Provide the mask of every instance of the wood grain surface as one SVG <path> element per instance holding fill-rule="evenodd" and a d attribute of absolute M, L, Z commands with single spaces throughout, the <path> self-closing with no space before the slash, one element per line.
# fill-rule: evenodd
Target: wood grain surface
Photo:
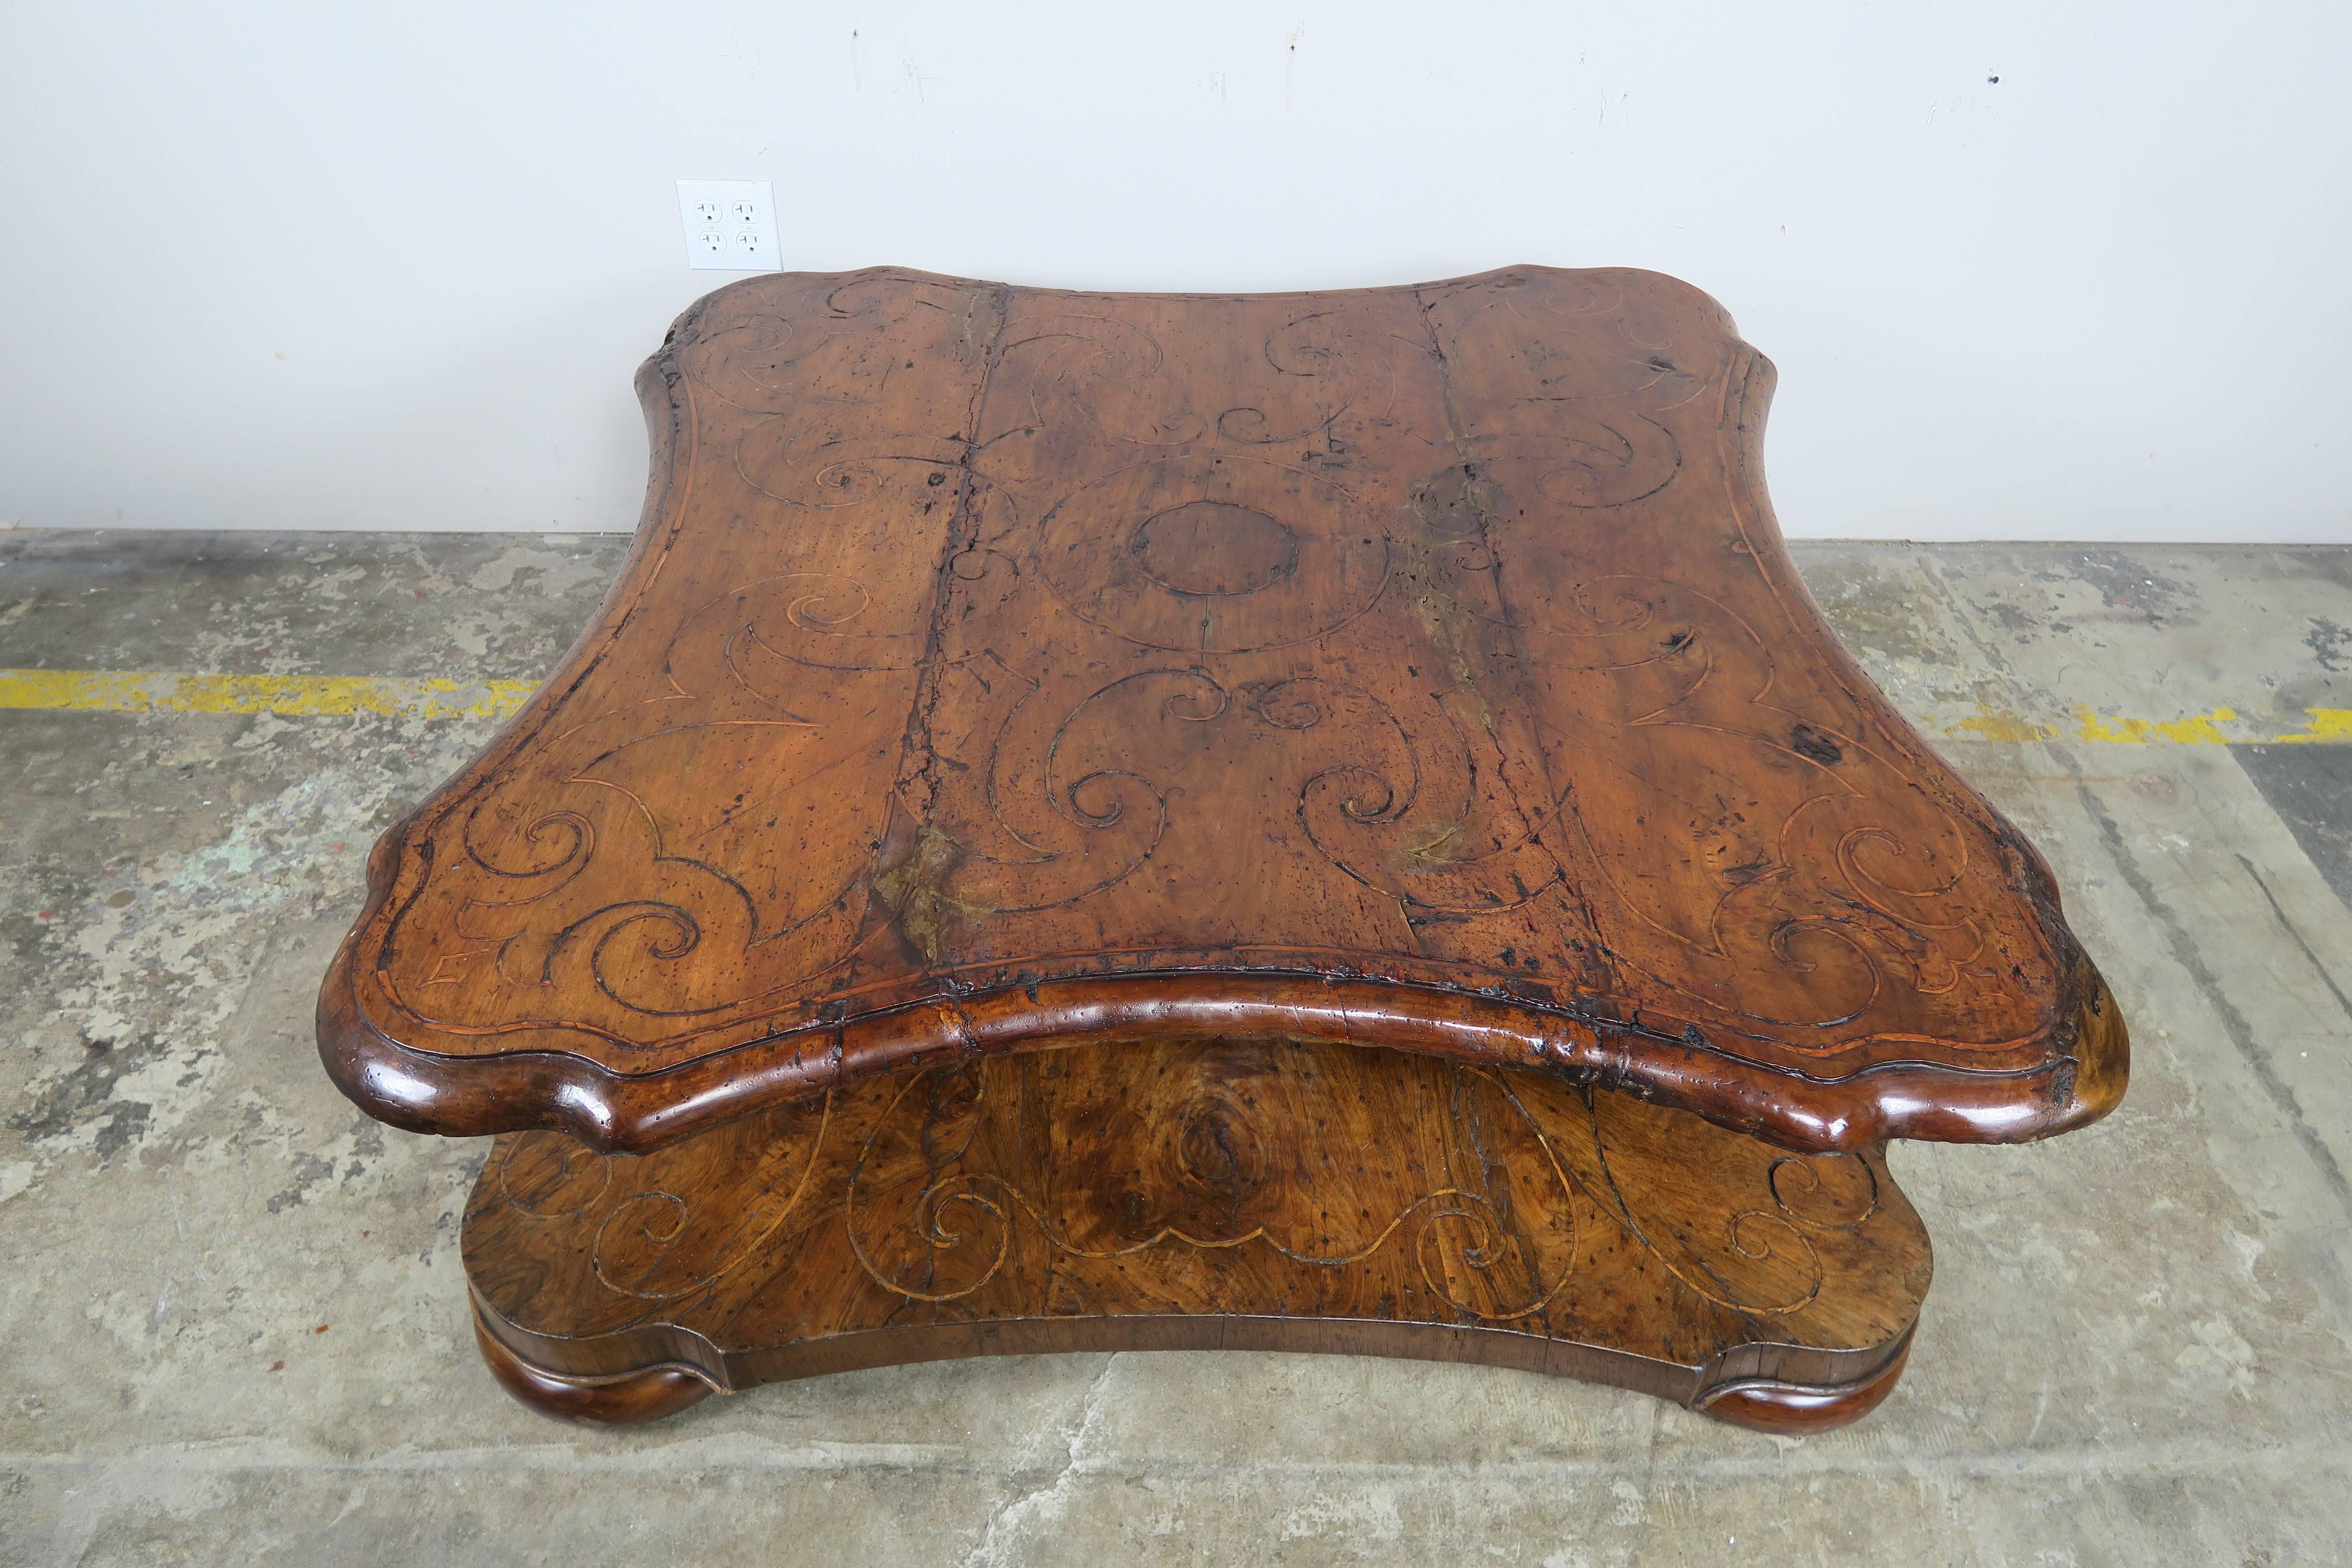
<path fill-rule="evenodd" d="M 546 1413 L 597 1425 L 657 1418 L 713 1390 L 902 1362 L 991 1353 L 1205 1348 L 1309 1350 L 1477 1362 L 1628 1385 L 1775 1431 L 1816 1430 L 1863 1415 L 1894 1386 L 1930 1277 L 1929 1243 L 1874 1144 L 1853 1154 L 1797 1155 L 1717 1128 L 1692 1114 L 1538 1076 L 1366 1047 L 1103 1042 L 925 1068 L 796 1100 L 644 1157 L 596 1155 L 559 1132 L 501 1137 L 468 1205 L 462 1242 L 486 1354 L 509 1390 Z"/>
<path fill-rule="evenodd" d="M 1157 1044 L 1240 1037 L 1383 1046 L 1633 1089 L 1797 1149 L 1856 1149 L 1889 1135 L 1997 1141 L 2041 1136 L 2099 1116 L 2123 1092 L 2126 1033 L 2033 849 L 1925 746 L 1838 646 L 1793 575 L 1758 468 L 1771 370 L 1706 295 L 1654 273 L 1521 268 L 1420 288 L 1228 298 L 1058 293 L 897 271 L 761 277 L 718 291 L 686 314 L 638 380 L 656 444 L 647 513 L 630 564 L 565 664 L 484 755 L 383 837 L 370 863 L 372 897 L 321 993 L 321 1052 L 348 1093 L 398 1125 L 461 1134 L 556 1126 L 602 1150 L 640 1150 L 874 1076 L 1081 1038 Z"/>

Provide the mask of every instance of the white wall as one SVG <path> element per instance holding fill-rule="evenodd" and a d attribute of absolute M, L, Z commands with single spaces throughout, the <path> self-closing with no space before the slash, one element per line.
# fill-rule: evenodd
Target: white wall
<path fill-rule="evenodd" d="M 32 525 L 628 529 L 640 504 L 644 447 L 629 377 L 678 308 L 729 277 L 686 268 L 672 184 L 678 176 L 774 180 L 787 267 L 828 269 L 886 262 L 1045 286 L 1230 290 L 1415 282 L 1521 261 L 1654 267 L 1713 291 L 1783 372 L 1769 452 L 1777 504 L 1792 535 L 2350 540 L 2352 270 L 2352 6 L 2182 0 L 1837 4 L 1497 3 L 899 4 L 412 0 L 400 4 L 15 0 L 0 22 L 0 520 Z"/>

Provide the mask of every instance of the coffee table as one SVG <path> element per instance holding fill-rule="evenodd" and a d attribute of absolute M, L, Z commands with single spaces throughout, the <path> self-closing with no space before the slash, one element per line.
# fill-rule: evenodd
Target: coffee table
<path fill-rule="evenodd" d="M 1758 468 L 1771 368 L 1703 293 L 1655 273 L 1519 268 L 1417 288 L 1231 297 L 1059 293 L 897 270 L 756 278 L 698 302 L 639 374 L 656 458 L 635 552 L 564 665 L 487 751 L 377 844 L 367 905 L 326 978 L 319 1038 L 334 1079 L 373 1115 L 420 1132 L 501 1135 L 467 1214 L 465 1248 L 484 1354 L 538 1408 L 591 1422 L 651 1418 L 715 1390 L 863 1365 L 998 1352 L 1252 1346 L 1476 1360 L 1635 1385 L 1745 1424 L 1806 1431 L 1863 1415 L 1898 1376 L 1929 1277 L 1927 1237 L 1885 1170 L 1886 1140 L 2022 1141 L 2092 1121 L 2124 1091 L 2126 1032 L 2032 847 L 1930 752 L 1834 641 L 1786 560 Z"/>

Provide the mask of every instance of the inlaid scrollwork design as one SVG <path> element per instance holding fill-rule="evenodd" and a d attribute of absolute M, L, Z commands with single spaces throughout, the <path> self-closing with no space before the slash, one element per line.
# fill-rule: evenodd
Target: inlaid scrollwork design
<path fill-rule="evenodd" d="M 1887 992 L 1889 969 L 1905 994 L 1948 991 L 1983 946 L 1972 918 L 1982 872 L 1957 824 L 1913 784 L 1904 765 L 1829 720 L 1779 704 L 1771 649 L 1744 618 L 1710 597 L 1654 578 L 1590 578 L 1555 599 L 1548 618 L 1512 624 L 1547 700 L 1538 705 L 1554 768 L 1570 781 L 1608 768 L 1611 793 L 1649 792 L 1648 779 L 1717 780 L 1706 792 L 1685 784 L 1640 810 L 1574 814 L 1595 864 L 1621 890 L 1608 938 L 1629 960 L 1693 997 L 1772 1025 L 1818 1026 L 1863 1020 Z M 1612 766 L 1638 740 L 1643 772 Z"/>
<path fill-rule="evenodd" d="M 842 1206 L 850 1244 L 859 1266 L 877 1285 L 911 1302 L 947 1303 L 974 1298 L 1005 1268 L 1017 1230 L 1024 1228 L 1059 1257 L 1099 1262 L 1139 1258 L 1170 1247 L 1204 1252 L 1257 1249 L 1302 1268 L 1342 1271 L 1401 1245 L 1425 1288 L 1454 1310 L 1479 1321 L 1510 1323 L 1545 1311 L 1574 1274 L 1577 1220 L 1567 1187 L 1542 1194 L 1535 1231 L 1506 1226 L 1492 1194 L 1451 1185 L 1399 1194 L 1394 1206 L 1325 1232 L 1290 1214 L 1299 1192 L 1286 1182 L 1301 1152 L 1255 1141 L 1256 1096 L 1218 1090 L 1214 1067 L 1205 1067 L 1201 1089 L 1156 1142 L 1158 1168 L 1140 1172 L 1098 1194 L 1066 1192 L 1050 1205 L 995 1170 L 973 1134 L 988 1116 L 1018 1121 L 1019 1108 L 987 1106 L 972 1068 L 934 1069 L 898 1085 L 849 1173 Z M 1025 1112 L 1055 1118 L 1087 1140 L 1108 1142 L 1132 1136 L 1115 1108 L 1090 1114 L 1048 1101 Z M 1073 1173 L 1088 1171 L 1083 1144 L 1067 1154 Z M 1540 1144 L 1542 1131 L 1523 1120 L 1515 1135 Z"/>
<path fill-rule="evenodd" d="M 1881 1205 L 1878 1176 L 1872 1164 L 1853 1155 L 1787 1155 L 1772 1162 L 1766 1177 L 1776 1206 L 1796 1225 L 1814 1230 L 1851 1230 L 1863 1226 L 1879 1212 Z"/>
<path fill-rule="evenodd" d="M 730 1171 L 730 1203 L 697 1203 L 665 1187 L 646 1187 L 619 1197 L 599 1222 L 590 1248 L 590 1264 L 600 1285 L 617 1295 L 649 1303 L 675 1302 L 705 1293 L 770 1249 L 782 1232 L 809 1223 L 827 1164 L 835 1097 L 830 1093 L 764 1126 L 716 1132 L 703 1154 Z"/>
<path fill-rule="evenodd" d="M 1825 1231 L 1858 1227 L 1876 1212 L 1874 1177 L 1864 1163 L 1850 1156 L 1831 1156 L 1842 1168 L 1827 1183 L 1843 1187 L 1859 1172 L 1871 1202 L 1850 1215 L 1816 1168 L 1781 1174 L 1789 1160 L 1763 1145 L 1727 1142 L 1715 1155 L 1738 1163 L 1739 1171 L 1715 1171 L 1717 1183 L 1747 1189 L 1754 1201 L 1711 1211 L 1698 1222 L 1670 1196 L 1685 1184 L 1682 1151 L 1672 1140 L 1642 1135 L 1672 1113 L 1585 1089 L 1576 1128 L 1558 1127 L 1552 1147 L 1601 1208 L 1682 1285 L 1706 1300 L 1735 1311 L 1778 1316 L 1801 1311 L 1820 1294 L 1828 1268 L 1818 1237 Z M 1613 1122 L 1633 1136 L 1611 1137 L 1605 1128 Z"/>
<path fill-rule="evenodd" d="M 1509 334 L 1519 349 L 1517 384 L 1526 397 L 1564 405 L 1618 405 L 1654 417 L 1680 407 L 1703 393 L 1720 372 L 1727 326 L 1712 302 L 1675 280 L 1649 275 L 1601 271 L 1569 279 L 1497 282 L 1486 290 L 1487 307 L 1510 319 Z M 1699 304 L 1711 318 L 1704 333 L 1684 331 L 1680 342 L 1669 318 L 1685 312 Z"/>
<path fill-rule="evenodd" d="M 736 592 L 718 608 L 729 628 L 719 645 L 726 671 L 747 690 L 781 710 L 824 714 L 841 704 L 845 691 L 840 684 L 811 679 L 808 671 L 845 673 L 912 669 L 921 656 L 921 639 L 908 631 L 872 627 L 867 614 L 872 605 L 872 592 L 861 581 L 832 573 L 793 573 L 763 579 Z M 682 638 L 672 649 L 671 674 L 691 678 Z"/>
<path fill-rule="evenodd" d="M 1225 407 L 1214 421 L 1216 433 L 1228 441 L 1265 447 L 1310 440 L 1393 414 L 1402 376 L 1432 358 L 1427 343 L 1405 337 L 1383 313 L 1345 307 L 1310 311 L 1288 321 L 1265 337 L 1263 360 L 1275 374 L 1237 384 L 1234 395 L 1247 399 Z"/>
<path fill-rule="evenodd" d="M 1680 447 L 1669 427 L 1632 409 L 1590 411 L 1569 405 L 1569 400 L 1529 399 L 1485 422 L 1469 444 L 1482 465 L 1504 475 L 1519 468 L 1535 496 L 1563 508 L 1599 510 L 1620 508 L 1654 496 L 1673 482 L 1684 465 Z"/>
<path fill-rule="evenodd" d="M 803 378 L 793 375 L 793 366 L 824 346 L 833 337 L 826 326 L 807 324 L 783 313 L 762 313 L 749 315 L 697 339 L 684 355 L 688 374 L 715 396 L 749 410 L 776 414 L 792 408 Z"/>
<path fill-rule="evenodd" d="M 1036 683 L 992 659 L 969 661 L 940 675 L 951 690 L 977 694 L 957 709 L 972 716 L 970 729 L 937 737 L 941 754 L 960 760 L 925 825 L 896 858 L 886 859 L 874 884 L 918 942 L 937 943 L 977 920 L 1066 906 L 1121 883 L 1148 860 L 1167 827 L 1170 787 L 1162 749 L 1135 744 L 1137 737 L 1212 723 L 1224 711 L 1229 695 L 1215 680 L 1194 669 L 1148 669 L 1100 686 L 1066 709 L 1041 694 Z M 1146 755 L 1156 759 L 1147 773 L 1138 762 Z"/>
<path fill-rule="evenodd" d="M 950 416 L 953 376 L 895 396 L 910 427 L 891 446 L 855 437 L 898 360 L 873 353 L 883 340 L 950 367 L 975 354 L 974 315 L 991 291 L 872 277 L 824 290 L 791 278 L 747 282 L 728 309 L 708 308 L 678 350 L 675 405 L 683 464 L 668 505 L 754 507 L 773 521 L 759 549 L 730 557 L 733 585 L 690 561 L 668 568 L 676 595 L 638 604 L 628 624 L 652 658 L 590 666 L 533 710 L 531 737 L 435 815 L 429 839 L 414 844 L 394 928 L 448 931 L 457 939 L 411 963 L 416 946 L 392 941 L 384 983 L 416 1016 L 466 1037 L 554 1027 L 619 1056 L 650 1049 L 709 1016 L 740 1011 L 836 971 L 865 939 L 874 849 L 891 811 L 887 787 L 924 655 L 938 550 L 971 484 Z M 869 824 L 842 830 L 832 803 L 845 794 Z"/>
<path fill-rule="evenodd" d="M 537 1221 L 588 1224 L 593 1279 L 612 1296 L 658 1305 L 696 1299 L 810 1226 L 836 1224 L 865 1278 L 902 1300 L 939 1305 L 975 1300 L 1003 1278 L 1019 1247 L 1035 1244 L 1075 1264 L 1142 1260 L 1164 1252 L 1255 1254 L 1337 1281 L 1346 1272 L 1393 1257 L 1431 1296 L 1465 1320 L 1500 1325 L 1538 1319 L 1573 1283 L 1587 1226 L 1612 1226 L 1696 1297 L 1736 1312 L 1778 1317 L 1803 1311 L 1822 1288 L 1828 1257 L 1880 1215 L 1880 1177 L 1868 1159 L 1793 1156 L 1740 1140 L 1718 1138 L 1712 1179 L 1753 1195 L 1694 1225 L 1676 1194 L 1688 1180 L 1675 1115 L 1616 1097 L 1543 1089 L 1540 1111 L 1522 1079 L 1469 1068 L 1415 1068 L 1418 1104 L 1451 1107 L 1428 1125 L 1454 1152 L 1423 1168 L 1370 1174 L 1343 1130 L 1363 1124 L 1357 1078 L 1331 1089 L 1308 1058 L 1294 1068 L 1280 1046 L 1177 1048 L 1139 1061 L 1122 1093 L 1116 1075 L 1089 1076 L 1066 1093 L 1003 1061 L 926 1069 L 824 1100 L 790 1126 L 750 1126 L 702 1156 L 732 1174 L 729 1204 L 690 1202 L 691 1182 L 591 1183 L 611 1161 L 566 1159 L 559 1138 L 537 1136 L 501 1156 L 500 1200 Z M 1051 1191 L 1028 1184 L 1023 1126 L 1051 1127 L 1062 1174 Z M 1363 1211 L 1334 1210 L 1317 1194 L 1345 1171 Z M 1100 1164 L 1091 1152 L 1116 1149 L 1141 1165 Z M 1451 1163 L 1469 1179 L 1436 1180 Z M 847 1142 L 830 1131 L 845 1116 Z"/>
<path fill-rule="evenodd" d="M 574 1141 L 558 1136 L 541 1139 L 515 1141 L 499 1149 L 490 1169 L 500 1200 L 520 1213 L 541 1221 L 567 1220 L 587 1212 L 604 1197 L 611 1183 L 611 1163 Z"/>
<path fill-rule="evenodd" d="M 977 302 L 972 289 L 911 279 L 873 279 L 832 289 L 819 300 L 788 296 L 763 309 L 755 307 L 696 334 L 678 353 L 683 370 L 701 387 L 729 404 L 751 412 L 773 414 L 801 411 L 812 392 L 824 402 L 824 389 L 855 379 L 847 366 L 870 351 L 873 341 L 921 310 L 968 321 Z"/>
<path fill-rule="evenodd" d="M 963 1162 L 988 1113 L 982 1071 L 966 1067 L 927 1070 L 893 1084 L 847 1173 L 839 1201 L 849 1247 L 868 1277 L 905 1300 L 941 1303 L 968 1296 L 993 1279 L 1008 1256 L 1020 1195 L 991 1171 L 964 1169 Z"/>
<path fill-rule="evenodd" d="M 1483 1194 L 1446 1188 L 1428 1194 L 1416 1205 L 1412 1254 L 1425 1287 L 1456 1311 L 1488 1324 L 1512 1323 L 1544 1313 L 1573 1281 L 1573 1262 L 1545 1286 L 1497 1215 L 1493 1200 Z"/>
<path fill-rule="evenodd" d="M 959 469 L 957 452 L 946 449 L 930 456 L 896 452 L 841 453 L 836 444 L 823 461 L 812 461 L 809 447 L 824 435 L 806 424 L 781 417 L 753 425 L 737 443 L 733 468 L 745 485 L 767 500 L 787 503 L 800 513 L 821 514 L 855 507 L 881 505 L 901 514 L 922 516 L 951 510 L 968 479 Z M 805 526 L 821 527 L 843 521 L 814 515 L 803 518 Z"/>
<path fill-rule="evenodd" d="M 1565 873 L 1538 837 L 1555 815 L 1558 800 L 1538 796 L 1538 810 L 1530 817 L 1508 789 L 1507 763 L 1491 732 L 1444 707 L 1438 721 L 1410 731 L 1389 706 L 1360 691 L 1344 688 L 1330 700 L 1348 712 L 1344 731 L 1349 742 L 1300 784 L 1299 820 L 1314 847 L 1349 876 L 1394 898 L 1409 917 L 1495 913 L 1530 903 L 1560 884 Z M 1296 681 L 1281 689 L 1301 692 L 1325 684 Z"/>
<path fill-rule="evenodd" d="M 1900 1335 L 1927 1279 L 1925 1240 L 1874 1149 L 1854 1156 L 1795 1156 L 1652 1103 L 1537 1076 L 1351 1047 L 1223 1039 L 1180 1046 L 1101 1041 L 1030 1055 L 958 1059 L 835 1090 L 818 1104 L 771 1111 L 641 1158 L 574 1159 L 559 1134 L 530 1133 L 503 1141 L 468 1210 L 466 1263 L 485 1300 L 545 1341 L 620 1335 L 667 1354 L 680 1342 L 740 1352 L 941 1330 L 961 1348 L 968 1328 L 1128 1317 L 1416 1324 L 1615 1347 L 1690 1366 L 1737 1344 L 1878 1345 Z"/>
<path fill-rule="evenodd" d="M 599 1156 L 562 1133 L 530 1133 L 500 1141 L 476 1198 L 542 1226 L 570 1226 L 582 1237 L 576 1257 L 601 1292 L 636 1302 L 664 1305 L 702 1297 L 811 1224 L 835 1157 L 829 1140 L 836 1100 L 830 1095 L 717 1132 L 667 1163 Z M 711 1196 L 705 1178 L 711 1170 L 727 1173 L 725 1197 Z"/>
<path fill-rule="evenodd" d="M 754 955 L 788 984 L 842 961 L 856 939 L 869 852 L 857 843 L 812 844 L 792 861 L 773 855 L 772 833 L 826 776 L 844 731 L 873 726 L 876 695 L 907 678 L 920 655 L 920 638 L 876 622 L 864 584 L 832 573 L 791 573 L 753 582 L 701 606 L 677 629 L 664 661 L 667 692 L 588 718 L 557 733 L 529 763 L 492 781 L 462 818 L 462 856 L 438 865 L 418 910 L 442 910 L 478 957 L 478 973 L 453 972 L 458 984 L 502 978 L 509 1009 L 527 1013 L 539 991 L 591 991 L 634 1013 L 683 1016 L 721 1004 L 711 978 Z M 735 793 L 678 792 L 668 784 L 684 769 L 742 781 Z M 615 900 L 616 881 L 635 896 Z"/>
<path fill-rule="evenodd" d="M 1027 390 L 1026 419 L 1038 426 L 1070 420 L 1091 425 L 1114 440 L 1140 447 L 1173 447 L 1195 440 L 1208 432 L 1207 419 L 1190 406 L 1184 383 L 1164 374 L 1166 353 L 1157 338 L 1139 325 L 1106 315 L 1070 312 L 1025 316 L 1009 327 L 996 354 Z"/>

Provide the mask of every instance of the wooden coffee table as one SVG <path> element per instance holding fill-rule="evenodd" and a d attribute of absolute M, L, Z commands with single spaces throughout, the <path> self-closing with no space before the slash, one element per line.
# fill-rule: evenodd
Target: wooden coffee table
<path fill-rule="evenodd" d="M 1898 1376 L 1929 1276 L 1927 1234 L 1886 1173 L 1885 1140 L 2023 1141 L 2094 1121 L 2124 1091 L 2126 1035 L 2032 846 L 1937 760 L 1841 649 L 1795 579 L 1757 466 L 1772 370 L 1704 294 L 1654 273 L 1517 268 L 1423 287 L 1240 298 L 1059 293 L 892 270 L 753 279 L 698 303 L 638 376 L 655 444 L 654 481 L 631 563 L 562 667 L 494 744 L 376 846 L 369 903 L 326 979 L 319 1037 L 334 1079 L 372 1114 L 416 1131 L 501 1135 L 467 1211 L 464 1244 L 484 1353 L 509 1389 L 547 1412 L 598 1423 L 654 1417 L 716 1390 L 857 1366 L 987 1352 L 1244 1346 L 1466 1359 L 1623 1384 L 1777 1431 L 1832 1426 L 1874 1406 Z"/>

